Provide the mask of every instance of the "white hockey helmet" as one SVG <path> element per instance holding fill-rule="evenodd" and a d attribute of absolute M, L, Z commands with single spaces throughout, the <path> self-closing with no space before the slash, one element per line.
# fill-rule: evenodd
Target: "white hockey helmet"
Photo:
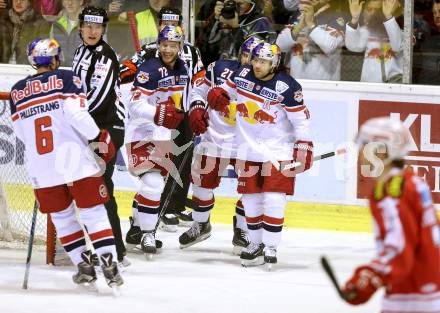
<path fill-rule="evenodd" d="M 281 51 L 278 45 L 265 42 L 260 42 L 262 43 L 257 44 L 252 51 L 252 55 L 251 59 L 258 59 L 256 58 L 267 60 L 272 62 L 271 72 L 274 72 L 278 67 L 280 63 L 281 59 Z"/>
<path fill-rule="evenodd" d="M 169 41 L 181 43 L 179 44 L 182 45 L 184 39 L 184 35 L 182 30 L 180 26 L 174 26 L 168 25 L 163 27 L 160 31 L 158 35 L 157 42 L 157 44 L 164 41 Z"/>
<path fill-rule="evenodd" d="M 54 39 L 44 39 L 38 38 L 30 42 L 27 48 L 28 60 L 31 66 L 35 68 L 46 67 L 50 65 L 54 56 L 58 61 L 62 61 L 63 58 L 61 48 L 58 42 Z"/>
<path fill-rule="evenodd" d="M 410 137 L 411 135 L 407 127 L 399 120 L 393 120 L 388 117 L 376 117 L 368 120 L 361 126 L 356 139 L 356 142 L 359 146 L 374 142 L 382 143 L 386 146 L 388 158 L 386 159 L 389 161 L 403 159 L 408 154 L 410 146 Z"/>

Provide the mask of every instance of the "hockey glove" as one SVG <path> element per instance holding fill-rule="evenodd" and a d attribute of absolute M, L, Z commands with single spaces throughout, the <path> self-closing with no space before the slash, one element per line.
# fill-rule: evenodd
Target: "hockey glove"
<path fill-rule="evenodd" d="M 115 147 L 111 139 L 109 132 L 105 129 L 101 129 L 101 130 L 97 137 L 91 141 L 92 149 L 95 153 L 107 163 L 111 161 L 114 158 L 115 154 Z"/>
<path fill-rule="evenodd" d="M 342 291 L 345 296 L 345 300 L 352 305 L 356 305 L 364 303 L 368 301 L 378 288 L 384 285 L 382 277 L 369 265 L 364 265 L 356 269 L 351 279 L 349 279 L 343 288 Z"/>
<path fill-rule="evenodd" d="M 164 101 L 157 104 L 156 111 L 154 118 L 154 123 L 159 126 L 162 126 L 169 129 L 176 129 L 184 118 L 184 113 L 180 110 L 175 107 L 175 103 L 171 97 L 168 97 L 168 99 Z"/>
<path fill-rule="evenodd" d="M 206 132 L 208 127 L 208 121 L 209 117 L 208 113 L 205 109 L 205 105 L 200 101 L 196 101 L 191 104 L 189 118 L 191 131 L 197 136 Z"/>
<path fill-rule="evenodd" d="M 294 162 L 298 162 L 300 163 L 299 167 L 295 167 L 295 172 L 296 174 L 301 173 L 307 170 L 312 166 L 313 162 L 313 151 L 314 149 L 313 142 L 309 141 L 303 141 L 299 140 L 294 143 L 293 160 Z"/>
<path fill-rule="evenodd" d="M 211 108 L 216 111 L 223 112 L 224 112 L 226 107 L 228 106 L 230 102 L 230 98 L 228 94 L 223 88 L 219 87 L 214 87 L 209 90 L 207 97 L 208 103 L 210 107 Z"/>

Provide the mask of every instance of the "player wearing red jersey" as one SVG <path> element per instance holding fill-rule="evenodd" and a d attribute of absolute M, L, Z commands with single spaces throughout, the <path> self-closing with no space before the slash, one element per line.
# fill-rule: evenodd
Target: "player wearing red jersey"
<path fill-rule="evenodd" d="M 385 287 L 385 293 L 382 306 L 382 313 L 413 312 L 421 313 L 430 312 L 440 312 L 440 226 L 432 200 L 429 187 L 423 179 L 415 175 L 409 169 L 405 169 L 403 160 L 409 151 L 410 135 L 409 131 L 402 122 L 383 118 L 372 118 L 361 126 L 357 140 L 360 147 L 362 171 L 368 170 L 372 161 L 376 164 L 383 164 L 383 171 L 376 179 L 375 187 L 369 199 L 374 225 L 374 233 L 376 241 L 377 255 L 371 262 L 357 268 L 343 289 L 347 302 L 356 305 L 368 301 L 378 288 Z"/>

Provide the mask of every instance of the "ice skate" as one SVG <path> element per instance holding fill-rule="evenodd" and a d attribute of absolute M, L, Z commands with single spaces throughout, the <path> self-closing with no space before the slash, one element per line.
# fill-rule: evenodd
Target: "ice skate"
<path fill-rule="evenodd" d="M 113 261 L 113 255 L 110 253 L 106 253 L 101 256 L 101 258 L 102 270 L 105 278 L 108 285 L 112 290 L 114 296 L 118 296 L 120 295 L 120 291 L 119 287 L 124 283 L 123 279 L 120 274 L 118 268 L 117 263 Z"/>
<path fill-rule="evenodd" d="M 127 251 L 134 252 L 135 252 L 136 245 L 139 245 L 141 241 L 142 236 L 142 232 L 139 226 L 134 226 L 134 221 L 132 217 L 129 217 L 130 223 L 130 228 L 127 233 L 126 236 L 126 243 Z"/>
<path fill-rule="evenodd" d="M 277 263 L 277 259 L 276 254 L 277 252 L 276 247 L 268 246 L 264 248 L 264 260 L 266 268 L 266 270 L 270 271 L 272 270 L 274 265 Z"/>
<path fill-rule="evenodd" d="M 141 241 L 141 248 L 147 260 L 151 260 L 153 257 L 153 255 L 157 253 L 155 235 L 153 231 L 149 231 L 151 232 L 144 232 Z"/>
<path fill-rule="evenodd" d="M 176 214 L 179 220 L 179 225 L 177 226 L 186 227 L 190 227 L 192 224 L 193 220 L 192 215 L 192 211 L 190 210 L 184 210 L 184 211 L 177 213 Z"/>
<path fill-rule="evenodd" d="M 194 221 L 190 229 L 182 234 L 179 238 L 180 247 L 181 249 L 186 248 L 193 245 L 197 243 L 205 240 L 211 236 L 211 226 L 210 222 L 201 223 Z"/>
<path fill-rule="evenodd" d="M 140 243 L 134 247 L 132 251 L 132 252 L 141 254 L 142 253 L 143 253 L 142 247 Z M 161 249 L 163 245 L 163 242 L 161 240 L 157 240 L 157 238 L 155 241 L 156 249 Z"/>
<path fill-rule="evenodd" d="M 241 260 L 241 263 L 243 267 L 247 267 L 256 266 L 264 264 L 264 254 L 263 252 L 264 246 L 262 243 L 258 244 L 254 243 L 251 242 L 247 247 L 243 249 L 240 256 Z"/>
<path fill-rule="evenodd" d="M 177 232 L 178 228 L 179 220 L 176 215 L 172 214 L 166 214 L 160 219 L 159 228 L 160 229 L 167 232 Z"/>
<path fill-rule="evenodd" d="M 236 255 L 240 255 L 243 249 L 247 247 L 250 243 L 250 241 L 247 232 L 241 229 L 236 227 L 236 218 L 234 215 L 233 220 L 233 227 L 234 235 L 232 240 L 233 248 L 233 254 Z"/>
<path fill-rule="evenodd" d="M 85 251 L 81 253 L 81 258 L 84 260 L 78 264 L 78 273 L 74 274 L 72 278 L 75 283 L 87 290 L 93 291 L 97 291 L 97 288 L 95 282 L 97 279 L 96 272 L 93 264 L 92 255 L 92 251 Z"/>

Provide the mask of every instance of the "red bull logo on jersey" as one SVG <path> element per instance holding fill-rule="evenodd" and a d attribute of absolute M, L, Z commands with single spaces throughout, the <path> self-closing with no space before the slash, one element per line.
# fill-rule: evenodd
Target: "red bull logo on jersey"
<path fill-rule="evenodd" d="M 273 116 L 263 110 L 259 110 L 254 113 L 254 119 L 258 122 L 262 124 L 268 123 L 269 124 L 275 124 L 276 115 L 276 111 L 275 114 L 275 116 Z"/>
<path fill-rule="evenodd" d="M 245 118 L 249 118 L 249 112 L 245 104 L 246 103 L 240 103 L 238 104 L 237 105 L 236 110 L 241 117 Z"/>
<path fill-rule="evenodd" d="M 230 118 L 230 110 L 228 106 L 226 106 L 220 111 L 218 111 L 219 114 L 224 117 L 228 119 Z"/>
<path fill-rule="evenodd" d="M 61 90 L 63 87 L 63 83 L 62 79 L 58 79 L 56 75 L 52 75 L 54 76 L 50 76 L 47 82 L 42 82 L 39 80 L 26 81 L 26 87 L 20 90 L 15 90 L 15 89 L 11 91 L 11 97 L 15 104 L 18 101 L 30 96 L 35 95 L 42 93 L 46 93 L 55 90 Z"/>

